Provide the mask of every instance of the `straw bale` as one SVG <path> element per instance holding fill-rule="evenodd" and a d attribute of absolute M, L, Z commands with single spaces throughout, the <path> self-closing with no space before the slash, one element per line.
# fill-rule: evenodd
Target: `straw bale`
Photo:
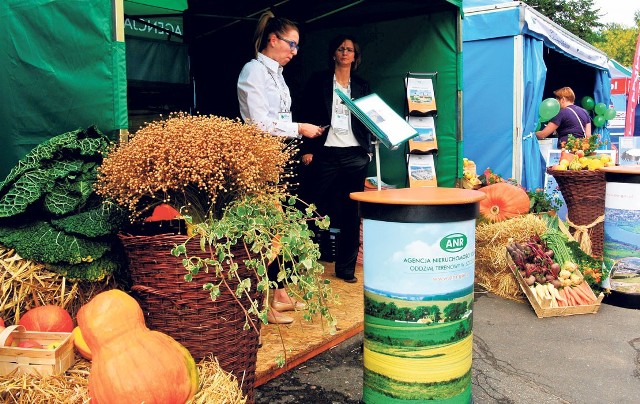
<path fill-rule="evenodd" d="M 9 404 L 25 403 L 34 404 L 50 404 L 59 403 L 70 404 L 89 403 L 88 386 L 88 378 L 90 371 L 90 362 L 83 359 L 78 359 L 75 364 L 62 375 L 45 377 L 44 378 L 34 375 L 14 375 L 0 376 L 0 403 Z M 245 404 L 246 400 L 235 376 L 223 370 L 215 358 L 205 358 L 198 364 L 199 380 L 199 390 L 188 404 L 196 404 L 215 403 L 224 404 Z"/>
<path fill-rule="evenodd" d="M 475 280 L 477 284 L 496 295 L 507 299 L 524 302 L 525 298 L 507 264 L 505 247 L 510 241 L 525 242 L 534 234 L 542 234 L 546 229 L 545 221 L 535 214 L 528 214 L 500 222 L 492 223 L 483 222 L 476 226 L 476 259 Z"/>
<path fill-rule="evenodd" d="M 74 319 L 78 309 L 95 295 L 103 291 L 117 287 L 116 283 L 112 277 L 101 282 L 69 282 L 65 277 L 47 270 L 43 264 L 22 258 L 13 250 L 0 245 L 0 316 L 9 324 L 17 324 L 20 316 L 29 309 L 38 306 L 49 304 L 58 305 L 68 310 Z"/>

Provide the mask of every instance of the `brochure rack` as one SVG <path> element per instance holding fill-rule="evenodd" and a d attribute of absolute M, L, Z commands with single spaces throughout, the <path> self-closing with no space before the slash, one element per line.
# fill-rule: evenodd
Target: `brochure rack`
<path fill-rule="evenodd" d="M 409 182 L 409 187 L 437 186 L 437 182 L 435 166 L 435 156 L 438 150 L 436 129 L 437 107 L 435 93 L 436 72 L 425 73 L 407 72 L 405 79 L 406 100 L 405 107 L 406 120 L 419 134 L 408 141 L 407 160 L 407 167 Z"/>

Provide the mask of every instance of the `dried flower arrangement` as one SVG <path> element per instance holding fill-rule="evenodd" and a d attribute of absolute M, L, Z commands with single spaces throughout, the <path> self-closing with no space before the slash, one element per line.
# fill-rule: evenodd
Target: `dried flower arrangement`
<path fill-rule="evenodd" d="M 157 204 L 166 203 L 192 218 L 197 224 L 208 218 L 220 219 L 227 204 L 246 195 L 286 193 L 286 185 L 279 181 L 286 174 L 286 166 L 295 151 L 292 147 L 287 146 L 281 138 L 269 135 L 255 126 L 243 124 L 239 121 L 217 116 L 189 115 L 185 113 L 173 113 L 166 119 L 152 122 L 138 131 L 128 143 L 115 147 L 104 160 L 99 170 L 96 193 L 130 210 L 133 220 L 139 219 L 150 212 Z"/>
<path fill-rule="evenodd" d="M 295 287 L 288 288 L 289 293 L 306 302 L 305 319 L 319 312 L 327 321 L 332 331 L 336 324 L 327 308 L 327 302 L 334 297 L 327 280 L 322 277 L 325 268 L 318 262 L 320 255 L 318 245 L 314 243 L 308 224 L 312 221 L 321 229 L 328 229 L 330 219 L 318 215 L 313 207 L 288 194 L 284 178 L 291 175 L 287 168 L 296 149 L 282 138 L 269 135 L 253 125 L 222 117 L 176 113 L 163 120 L 152 122 L 138 131 L 129 142 L 110 151 L 99 170 L 95 192 L 114 203 L 128 209 L 134 222 L 151 213 L 151 208 L 162 203 L 170 205 L 181 213 L 190 231 L 188 241 L 175 246 L 167 246 L 175 257 L 182 257 L 186 282 L 199 272 L 207 272 L 211 280 L 202 286 L 214 301 L 225 289 L 244 299 L 236 299 L 246 314 L 246 329 L 255 323 L 250 319 L 254 315 L 266 323 L 267 308 L 250 296 L 257 290 L 268 298 L 269 288 L 277 279 L 268 279 L 266 268 L 272 260 L 277 260 L 280 268 L 277 280 L 284 280 Z M 210 258 L 202 258 L 186 246 L 193 237 L 197 239 L 201 248 Z M 250 259 L 236 260 L 232 249 L 239 246 L 248 253 Z M 253 273 L 252 277 L 244 278 L 237 269 L 241 263 Z M 232 278 L 239 282 L 234 291 L 226 280 Z"/>

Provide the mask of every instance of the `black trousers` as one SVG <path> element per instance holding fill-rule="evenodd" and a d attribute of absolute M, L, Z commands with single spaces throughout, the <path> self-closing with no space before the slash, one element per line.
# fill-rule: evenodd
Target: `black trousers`
<path fill-rule="evenodd" d="M 321 152 L 313 156 L 312 169 L 313 189 L 313 201 L 317 206 L 320 214 L 329 215 L 331 222 L 331 227 L 341 229 L 336 241 L 336 254 L 335 271 L 338 278 L 349 279 L 353 278 L 360 244 L 360 218 L 358 214 L 357 203 L 348 196 L 352 192 L 363 191 L 370 158 L 364 149 L 359 147 L 323 147 Z"/>

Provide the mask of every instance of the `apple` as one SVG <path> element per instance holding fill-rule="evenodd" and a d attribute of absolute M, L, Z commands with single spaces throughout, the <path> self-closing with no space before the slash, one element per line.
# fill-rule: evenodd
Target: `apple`
<path fill-rule="evenodd" d="M 61 345 L 62 341 L 55 341 L 46 345 L 45 349 L 51 350 L 55 350 L 56 349 Z"/>
<path fill-rule="evenodd" d="M 38 342 L 34 340 L 24 340 L 20 342 L 19 342 L 17 346 L 21 348 L 42 348 L 42 345 Z"/>

